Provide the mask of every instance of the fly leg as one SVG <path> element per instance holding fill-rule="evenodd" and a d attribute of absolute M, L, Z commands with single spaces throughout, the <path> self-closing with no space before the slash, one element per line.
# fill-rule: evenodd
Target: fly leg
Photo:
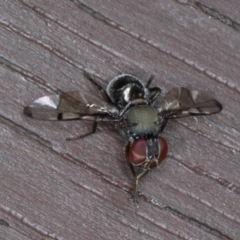
<path fill-rule="evenodd" d="M 145 86 L 146 86 L 151 94 L 151 96 L 149 97 L 152 103 L 153 102 L 157 99 L 157 98 L 161 92 L 161 89 L 159 87 L 155 87 L 149 88 L 150 84 L 151 84 L 153 79 L 154 79 L 154 75 L 151 75 L 147 82 Z"/>
<path fill-rule="evenodd" d="M 148 80 L 145 86 L 147 88 L 149 88 L 150 85 L 155 76 L 153 75 L 151 75 Z"/>
<path fill-rule="evenodd" d="M 133 190 L 132 197 L 134 202 L 137 203 L 138 203 L 139 194 L 138 189 L 139 180 L 149 172 L 152 167 L 152 164 L 156 162 L 158 160 L 152 159 L 144 164 L 143 166 L 139 167 L 134 167 L 129 161 L 128 163 L 134 178 L 133 181 Z M 140 169 L 137 173 L 136 168 L 140 168 Z"/>
<path fill-rule="evenodd" d="M 155 101 L 161 92 L 161 89 L 158 87 L 151 87 L 153 88 L 149 88 L 149 90 L 151 94 L 150 99 L 152 103 Z"/>
<path fill-rule="evenodd" d="M 102 88 L 102 86 L 98 83 L 86 72 L 83 73 L 86 78 L 91 82 L 98 88 L 102 95 L 102 96 L 107 103 L 112 103 L 112 102 L 109 96 L 106 91 Z"/>
<path fill-rule="evenodd" d="M 97 128 L 97 125 L 99 121 L 103 120 L 104 117 L 102 116 L 94 115 L 96 116 L 90 115 L 84 115 L 79 119 L 85 120 L 89 120 L 93 121 L 92 130 L 89 132 L 85 134 L 78 136 L 66 138 L 67 141 L 75 140 L 80 139 L 95 133 Z"/>
<path fill-rule="evenodd" d="M 136 175 L 134 175 L 134 187 L 132 197 L 133 197 L 133 201 L 136 203 L 138 203 L 139 192 L 138 191 L 138 186 L 140 178 L 141 178 L 150 170 L 149 166 L 148 168 L 142 169 L 142 171 Z"/>
<path fill-rule="evenodd" d="M 98 122 L 96 121 L 94 121 L 92 126 L 92 130 L 89 132 L 85 134 L 77 136 L 71 137 L 66 138 L 66 142 L 67 141 L 77 140 L 85 137 L 95 133 L 96 131 Z"/>

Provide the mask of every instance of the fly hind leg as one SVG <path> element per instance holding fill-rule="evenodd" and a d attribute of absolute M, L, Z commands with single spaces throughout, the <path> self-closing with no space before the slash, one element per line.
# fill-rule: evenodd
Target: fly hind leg
<path fill-rule="evenodd" d="M 98 117 L 95 117 L 93 121 L 92 130 L 89 132 L 85 134 L 77 136 L 71 137 L 66 138 L 66 142 L 67 141 L 77 140 L 93 134 L 96 133 L 96 132 L 98 121 L 99 120 Z M 92 115 L 91 117 L 93 117 Z"/>
<path fill-rule="evenodd" d="M 158 87 L 150 87 L 152 88 L 148 87 L 151 85 L 153 78 L 154 80 L 154 75 L 151 75 L 146 84 L 145 87 L 148 88 L 149 92 L 151 93 L 150 97 L 149 97 L 152 103 L 155 101 L 161 92 L 161 89 Z"/>
<path fill-rule="evenodd" d="M 109 96 L 106 91 L 102 88 L 102 86 L 98 83 L 86 72 L 84 72 L 84 76 L 98 88 L 102 95 L 102 96 L 107 103 L 112 103 L 112 102 Z"/>

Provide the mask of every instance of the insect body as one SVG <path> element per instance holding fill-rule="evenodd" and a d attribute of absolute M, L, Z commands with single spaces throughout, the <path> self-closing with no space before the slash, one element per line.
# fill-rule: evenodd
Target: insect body
<path fill-rule="evenodd" d="M 150 87 L 153 77 L 152 75 L 145 86 L 140 80 L 133 76 L 126 74 L 119 75 L 110 81 L 105 91 L 99 84 L 88 75 L 84 74 L 92 83 L 98 87 L 102 95 L 102 98 L 98 96 L 89 96 L 82 92 L 75 91 L 71 92 L 64 92 L 58 95 L 45 96 L 35 100 L 32 104 L 24 108 L 24 114 L 34 118 L 46 120 L 72 120 L 76 119 L 89 120 L 93 121 L 92 131 L 79 137 L 84 137 L 96 132 L 97 125 L 99 121 L 107 121 L 114 122 L 127 139 L 125 151 L 125 156 L 134 177 L 134 185 L 133 198 L 136 202 L 138 198 L 138 185 L 139 179 L 145 175 L 151 168 L 157 166 L 166 157 L 168 148 L 166 140 L 160 136 L 160 135 L 167 123 L 168 119 L 189 116 L 216 114 L 222 110 L 222 105 L 215 99 L 205 92 L 197 91 L 191 91 L 185 88 L 174 88 L 168 92 L 163 100 L 159 102 L 158 98 L 161 92 L 160 88 L 156 87 Z"/>

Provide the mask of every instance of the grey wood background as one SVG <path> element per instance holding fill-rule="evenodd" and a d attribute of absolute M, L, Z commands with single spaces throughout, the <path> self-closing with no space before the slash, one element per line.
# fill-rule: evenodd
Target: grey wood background
<path fill-rule="evenodd" d="M 22 0 L 11 1 L 3 0 L 0 4 L 0 103 L 1 135 L 0 151 L 0 239 L 8 240 L 49 239 L 172 239 L 240 239 L 240 113 L 239 109 L 240 99 L 240 5 L 238 0 L 217 0 L 196 2 L 188 0 L 157 0 L 121 1 L 74 0 L 70 1 Z M 185 86 L 191 89 L 198 89 L 211 92 L 225 107 L 220 114 L 204 117 L 193 117 L 169 122 L 163 135 L 169 143 L 169 154 L 160 167 L 153 170 L 140 182 L 141 197 L 138 208 L 129 200 L 132 187 L 132 176 L 124 158 L 124 142 L 112 125 L 100 124 L 96 134 L 77 141 L 66 142 L 64 138 L 85 133 L 91 128 L 91 123 L 78 121 L 62 122 L 37 121 L 26 117 L 22 114 L 22 108 L 38 97 L 53 94 L 58 88 L 64 91 L 75 90 L 89 91 L 89 94 L 100 94 L 83 76 L 83 71 L 88 71 L 95 75 L 98 82 L 105 88 L 109 80 L 120 73 L 129 73 L 137 76 L 146 81 L 151 74 L 155 75 L 154 84 L 162 88 L 163 94 L 173 87 Z"/>

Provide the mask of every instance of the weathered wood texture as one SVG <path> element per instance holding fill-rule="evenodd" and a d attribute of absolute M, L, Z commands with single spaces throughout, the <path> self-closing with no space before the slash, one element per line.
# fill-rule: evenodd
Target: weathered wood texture
<path fill-rule="evenodd" d="M 0 216 L 0 239 L 8 240 L 47 239 L 203 239 L 240 239 L 240 233 L 240 87 L 240 33 L 238 28 L 240 21 L 240 7 L 239 0 L 227 1 L 223 0 L 203 1 L 217 11 L 214 18 L 209 16 L 214 10 L 187 0 L 183 1 L 178 0 L 104 1 L 94 0 L 70 1 L 24 0 L 8 1 L 0 1 L 0 59 L 1 103 Z M 205 117 L 181 119 L 172 121 L 167 126 L 163 135 L 169 142 L 169 155 L 161 166 L 151 171 L 140 183 L 141 197 L 138 209 L 130 200 L 132 185 L 131 173 L 124 159 L 124 142 L 112 125 L 101 124 L 96 134 L 78 141 L 66 142 L 64 138 L 90 131 L 91 122 L 56 122 L 38 121 L 25 117 L 22 113 L 23 107 L 38 97 L 51 94 L 56 90 L 85 90 L 93 94 L 98 91 L 81 75 L 84 69 L 96 74 L 96 79 L 105 87 L 111 78 L 120 73 L 131 73 L 145 80 L 152 74 L 156 75 L 154 84 L 162 88 L 163 93 L 175 86 L 186 86 L 191 89 L 209 90 L 225 107 L 220 114 Z"/>

